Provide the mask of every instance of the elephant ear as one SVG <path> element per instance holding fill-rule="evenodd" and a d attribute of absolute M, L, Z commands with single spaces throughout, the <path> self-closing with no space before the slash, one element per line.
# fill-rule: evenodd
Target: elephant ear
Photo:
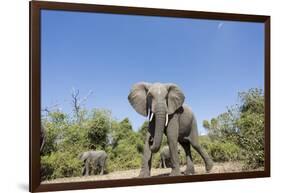
<path fill-rule="evenodd" d="M 176 110 L 182 106 L 185 99 L 185 97 L 183 93 L 179 87 L 177 85 L 173 84 L 167 84 L 168 95 L 167 99 L 168 103 L 168 114 L 173 114 Z"/>
<path fill-rule="evenodd" d="M 140 114 L 144 116 L 147 116 L 148 112 L 147 111 L 147 93 L 151 84 L 144 82 L 139 82 L 141 83 L 137 83 L 134 85 L 133 86 L 128 97 L 128 99 L 130 103 L 136 111 Z"/>

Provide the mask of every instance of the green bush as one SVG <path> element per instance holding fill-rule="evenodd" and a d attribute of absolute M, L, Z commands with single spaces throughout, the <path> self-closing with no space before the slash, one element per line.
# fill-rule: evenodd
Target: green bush
<path fill-rule="evenodd" d="M 92 114 L 88 120 L 84 121 L 85 123 L 85 128 L 83 128 L 87 130 L 87 136 L 89 143 L 89 149 L 105 149 L 108 143 L 108 136 L 110 128 L 110 112 L 109 112 L 105 110 L 96 110 L 98 109 L 94 110 Z"/>
<path fill-rule="evenodd" d="M 139 168 L 141 164 L 141 154 L 138 152 L 136 144 L 129 140 L 125 140 L 123 139 L 119 141 L 118 146 L 117 146 L 113 149 L 109 160 L 108 161 L 109 171 L 122 170 Z M 134 137 L 132 136 L 131 136 L 132 138 Z"/>
<path fill-rule="evenodd" d="M 239 140 L 240 144 L 243 149 L 243 153 L 245 158 L 244 161 L 245 165 L 243 169 L 256 168 L 260 167 L 264 165 L 264 132 L 263 128 L 264 128 L 263 116 L 255 114 L 250 114 L 246 113 L 239 121 L 238 124 L 245 128 L 243 133 L 240 137 Z"/>
<path fill-rule="evenodd" d="M 221 162 L 236 161 L 242 159 L 241 148 L 237 145 L 231 142 L 211 141 L 210 139 L 206 139 L 206 138 L 202 140 L 201 136 L 200 139 L 200 143 L 204 151 L 206 151 L 210 157 L 211 157 L 214 162 Z M 202 157 L 199 154 L 199 153 L 192 148 L 191 149 L 193 161 L 196 164 L 204 164 Z"/>
<path fill-rule="evenodd" d="M 264 106 L 264 96 L 262 90 L 258 89 L 251 89 L 247 92 L 243 92 L 239 93 L 243 105 L 240 106 L 241 115 L 239 120 L 237 121 L 237 125 L 240 129 L 240 133 L 239 142 L 243 149 L 243 153 L 245 156 L 244 162 L 245 164 L 244 169 L 263 167 L 264 165 Z"/>
<path fill-rule="evenodd" d="M 141 164 L 143 147 L 143 143 L 141 135 L 137 132 L 133 132 L 132 126 L 128 118 L 126 118 L 120 122 L 112 121 L 110 132 L 110 143 L 106 146 L 106 151 L 108 154 L 109 159 L 107 161 L 107 167 L 109 172 L 120 170 L 133 169 L 140 168 Z"/>
<path fill-rule="evenodd" d="M 206 151 L 209 151 L 213 161 L 217 162 L 236 161 L 240 159 L 241 157 L 241 152 L 239 147 L 233 143 L 229 142 L 219 142 L 217 141 L 210 144 L 208 150 Z"/>
<path fill-rule="evenodd" d="M 74 156 L 69 152 L 54 152 L 49 155 L 41 157 L 41 180 L 47 180 L 51 179 L 67 177 L 80 176 L 81 174 L 82 162 L 76 157 L 78 156 Z"/>
<path fill-rule="evenodd" d="M 235 105 L 226 112 L 211 120 L 211 122 L 207 121 L 208 120 L 203 121 L 203 126 L 207 129 L 209 137 L 213 140 L 213 145 L 212 149 L 216 149 L 216 151 L 212 152 L 214 159 L 222 152 L 224 156 L 221 160 L 228 160 L 230 156 L 235 158 L 236 156 L 235 152 L 238 146 L 241 155 L 239 155 L 241 160 L 245 163 L 244 168 L 247 169 L 253 169 L 264 166 L 264 98 L 264 94 L 262 89 L 252 88 L 245 92 L 240 92 L 239 94 L 240 104 Z M 222 142 L 222 146 L 218 145 L 216 141 Z M 228 148 L 228 152 L 223 150 Z M 237 146 L 236 148 L 234 144 Z"/>

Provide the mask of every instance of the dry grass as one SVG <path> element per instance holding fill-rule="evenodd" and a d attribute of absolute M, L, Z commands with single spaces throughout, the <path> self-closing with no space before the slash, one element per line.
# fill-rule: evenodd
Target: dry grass
<path fill-rule="evenodd" d="M 84 181 L 94 181 L 105 180 L 124 179 L 133 178 L 137 177 L 140 171 L 140 169 L 131 169 L 133 170 L 119 171 L 111 172 L 111 173 L 104 175 L 97 175 L 82 177 L 76 177 L 60 178 L 53 180 L 47 181 L 43 181 L 42 184 L 55 183 L 79 182 Z M 243 167 L 242 163 L 238 162 L 227 162 L 225 163 L 215 163 L 214 167 L 210 173 L 224 173 L 241 172 Z M 169 174 L 171 170 L 170 168 L 161 169 L 159 168 L 153 168 L 151 171 L 151 175 L 154 176 L 164 176 Z M 195 170 L 196 174 L 206 174 L 204 165 L 195 165 Z M 184 165 L 181 169 L 182 173 L 185 169 L 185 168 Z M 260 170 L 261 172 L 264 168 L 260 168 L 254 171 Z"/>

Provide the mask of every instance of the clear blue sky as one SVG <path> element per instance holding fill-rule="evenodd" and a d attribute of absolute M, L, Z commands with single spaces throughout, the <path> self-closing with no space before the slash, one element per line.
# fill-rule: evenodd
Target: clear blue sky
<path fill-rule="evenodd" d="M 204 132 L 202 121 L 216 116 L 225 111 L 226 107 L 238 102 L 237 93 L 253 87 L 264 88 L 263 74 L 264 56 L 263 50 L 264 44 L 264 26 L 260 23 L 237 22 L 159 17 L 117 15 L 43 10 L 41 15 L 42 23 L 41 37 L 42 91 L 42 107 L 49 106 L 58 103 L 64 112 L 71 112 L 71 91 L 73 87 L 79 89 L 82 97 L 88 94 L 89 89 L 93 91 L 86 104 L 86 108 L 103 108 L 111 110 L 113 117 L 120 120 L 128 116 L 133 125 L 134 131 L 138 129 L 146 118 L 136 113 L 130 105 L 127 98 L 130 89 L 133 84 L 140 81 L 155 82 L 170 82 L 178 84 L 186 95 L 186 103 L 191 106 L 197 118 L 200 132 Z"/>

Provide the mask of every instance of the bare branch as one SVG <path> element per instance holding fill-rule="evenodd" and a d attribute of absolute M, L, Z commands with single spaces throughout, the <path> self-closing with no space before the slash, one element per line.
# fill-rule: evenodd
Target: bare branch
<path fill-rule="evenodd" d="M 74 107 L 74 112 L 77 118 L 79 117 L 80 106 L 79 101 L 79 91 L 78 89 L 74 89 L 73 87 L 72 91 L 72 95 L 71 93 L 72 98 L 72 102 Z"/>
<path fill-rule="evenodd" d="M 80 123 L 83 117 L 82 113 L 81 112 L 82 107 L 86 102 L 88 99 L 92 94 L 93 93 L 91 89 L 86 96 L 82 99 L 80 99 L 79 95 L 80 93 L 78 89 L 72 88 L 72 93 L 71 93 L 73 109 L 74 113 L 76 117 L 77 122 Z"/>
<path fill-rule="evenodd" d="M 93 92 L 91 89 L 88 93 L 80 102 L 81 106 L 82 104 L 83 106 L 88 99 L 93 93 Z"/>

